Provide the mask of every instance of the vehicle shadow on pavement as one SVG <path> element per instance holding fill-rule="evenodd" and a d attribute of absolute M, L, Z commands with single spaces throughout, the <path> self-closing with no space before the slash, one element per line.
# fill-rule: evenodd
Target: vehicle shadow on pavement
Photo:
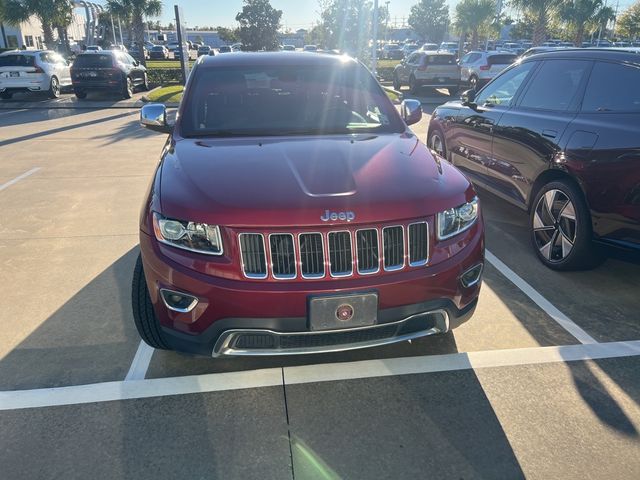
<path fill-rule="evenodd" d="M 96 135 L 89 140 L 94 141 L 102 141 L 101 146 L 107 146 L 123 141 L 127 142 L 143 138 L 158 136 L 158 133 L 152 131 L 140 126 L 140 124 L 137 116 L 130 121 L 122 124 L 115 129 L 105 134 Z"/>
<path fill-rule="evenodd" d="M 15 390 L 73 385 L 124 380 L 140 341 L 134 326 L 131 310 L 131 279 L 138 252 L 137 247 L 130 250 L 88 283 L 19 344 L 0 360 L 0 390 Z"/>

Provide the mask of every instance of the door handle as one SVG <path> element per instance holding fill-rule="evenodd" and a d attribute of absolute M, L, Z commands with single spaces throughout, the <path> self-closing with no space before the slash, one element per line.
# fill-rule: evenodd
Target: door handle
<path fill-rule="evenodd" d="M 544 129 L 542 132 L 542 135 L 549 138 L 555 138 L 557 135 L 557 131 L 548 129 Z"/>

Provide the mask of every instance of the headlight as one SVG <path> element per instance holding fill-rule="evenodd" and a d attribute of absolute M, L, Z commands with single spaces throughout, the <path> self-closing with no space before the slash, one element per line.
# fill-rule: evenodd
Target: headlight
<path fill-rule="evenodd" d="M 211 255 L 222 255 L 223 249 L 219 226 L 166 218 L 157 213 L 153 213 L 153 218 L 154 232 L 157 240 L 163 243 L 194 252 Z"/>
<path fill-rule="evenodd" d="M 452 208 L 437 214 L 438 232 L 438 238 L 441 240 L 449 238 L 471 227 L 477 218 L 478 214 L 478 200 L 476 196 L 472 201 L 464 204 L 458 207 Z"/>

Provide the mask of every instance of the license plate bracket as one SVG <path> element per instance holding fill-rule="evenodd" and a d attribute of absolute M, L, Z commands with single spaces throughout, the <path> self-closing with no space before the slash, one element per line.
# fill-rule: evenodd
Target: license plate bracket
<path fill-rule="evenodd" d="M 313 296 L 309 298 L 308 314 L 310 331 L 334 330 L 370 326 L 377 324 L 378 294 L 373 292 L 344 295 Z"/>

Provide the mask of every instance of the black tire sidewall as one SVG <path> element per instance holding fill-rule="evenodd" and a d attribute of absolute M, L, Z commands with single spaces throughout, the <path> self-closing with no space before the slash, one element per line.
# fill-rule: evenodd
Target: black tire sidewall
<path fill-rule="evenodd" d="M 132 309 L 135 325 L 138 332 L 143 341 L 152 347 L 158 349 L 167 349 L 168 347 L 163 338 L 159 322 L 155 314 L 148 290 L 141 255 L 139 255 L 137 259 L 133 274 L 132 285 Z"/>
<path fill-rule="evenodd" d="M 601 261 L 593 242 L 593 235 L 591 215 L 583 194 L 580 188 L 570 180 L 556 180 L 544 185 L 537 193 L 530 209 L 529 222 L 529 227 L 531 242 L 535 252 L 544 265 L 555 270 L 580 270 L 592 268 Z M 572 249 L 568 256 L 560 261 L 552 262 L 545 258 L 538 248 L 533 229 L 534 217 L 538 203 L 543 195 L 551 189 L 560 191 L 568 197 L 574 206 L 576 217 L 576 238 Z"/>
<path fill-rule="evenodd" d="M 418 88 L 415 77 L 412 74 L 409 81 L 410 92 L 413 94 L 416 94 L 418 90 Z"/>
<path fill-rule="evenodd" d="M 434 127 L 429 129 L 427 140 L 427 145 L 430 150 L 432 149 L 431 144 L 431 139 L 436 133 L 440 138 L 442 142 L 442 148 L 443 152 L 442 157 L 446 159 L 447 157 L 447 152 L 445 138 L 442 130 L 438 127 Z"/>
<path fill-rule="evenodd" d="M 400 91 L 401 87 L 401 83 L 400 81 L 397 73 L 394 73 L 393 84 L 393 86 L 396 91 Z"/>
<path fill-rule="evenodd" d="M 125 77 L 124 81 L 123 92 L 123 96 L 125 99 L 129 99 L 132 97 L 133 89 L 133 83 L 130 77 Z"/>
<path fill-rule="evenodd" d="M 54 76 L 52 76 L 50 80 L 50 85 L 48 93 L 49 98 L 59 98 L 60 96 L 60 85 L 58 79 Z M 57 86 L 57 93 L 54 89 L 54 81 Z"/>

